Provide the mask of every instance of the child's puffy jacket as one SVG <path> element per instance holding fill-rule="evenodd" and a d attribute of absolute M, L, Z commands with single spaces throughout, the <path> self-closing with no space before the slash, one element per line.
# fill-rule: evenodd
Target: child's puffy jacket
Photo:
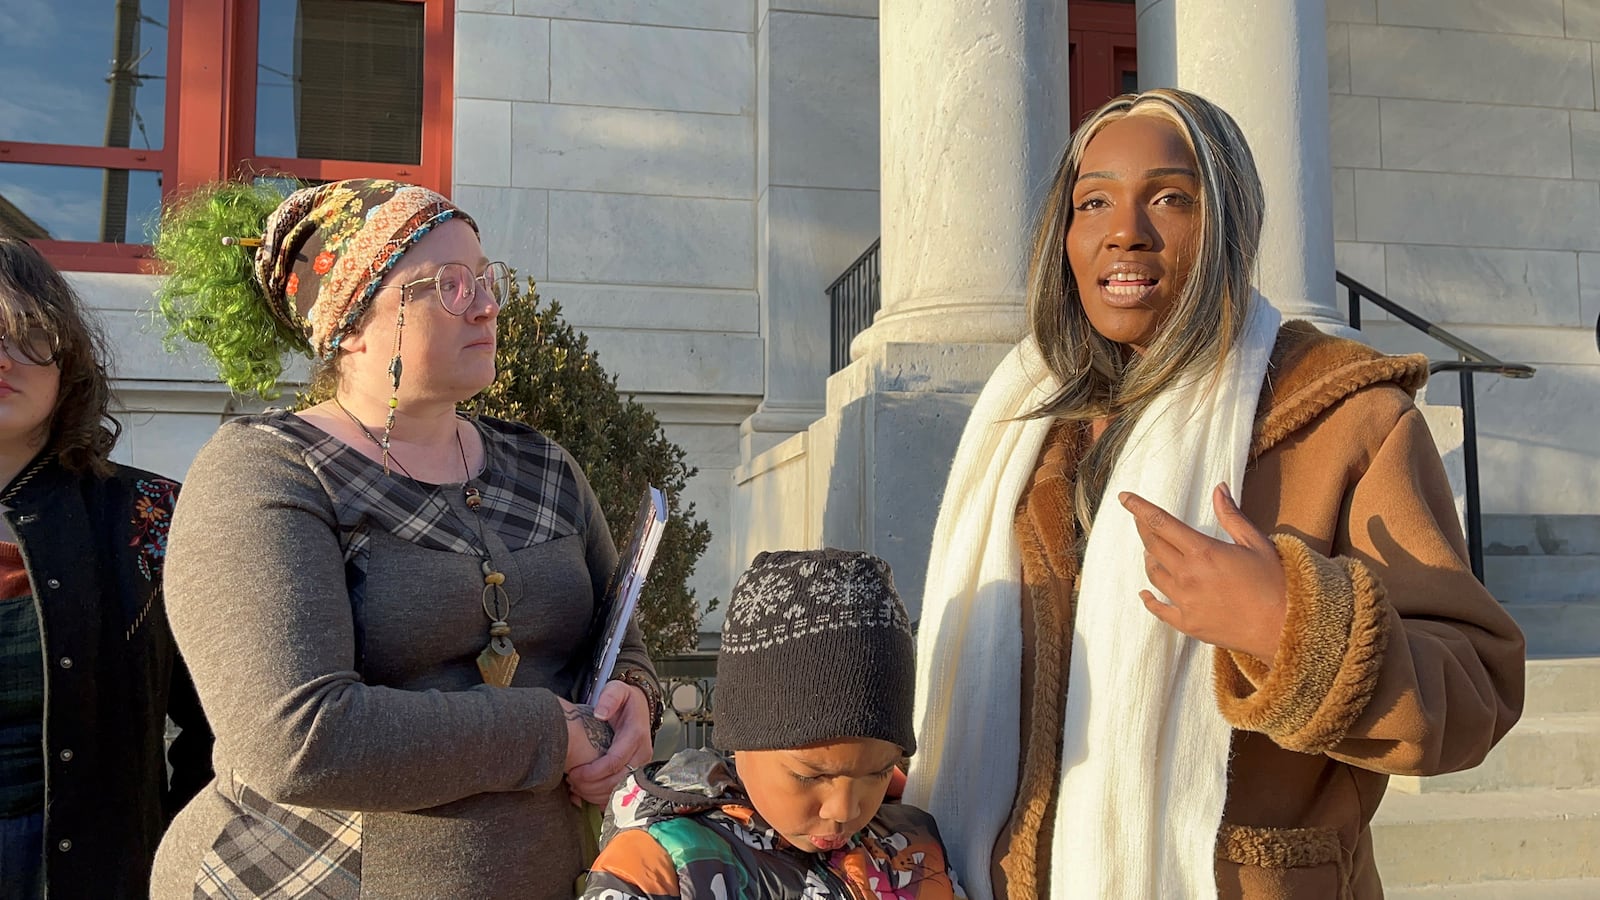
<path fill-rule="evenodd" d="M 705 750 L 683 750 L 664 763 L 651 764 L 628 778 L 613 795 L 606 812 L 601 851 L 589 875 L 583 900 L 756 900 L 965 900 L 947 861 L 933 818 L 917 808 L 890 802 L 842 849 L 825 853 L 804 852 L 792 846 L 759 818 L 725 757 Z"/>

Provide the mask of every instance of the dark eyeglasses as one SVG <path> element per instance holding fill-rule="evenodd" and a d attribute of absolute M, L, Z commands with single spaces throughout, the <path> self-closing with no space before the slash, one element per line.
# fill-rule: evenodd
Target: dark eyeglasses
<path fill-rule="evenodd" d="M 17 335 L 0 335 L 0 349 L 16 363 L 31 365 L 48 365 L 55 362 L 60 349 L 59 340 L 52 330 L 41 326 L 30 326 Z"/>
<path fill-rule="evenodd" d="M 494 299 L 497 306 L 503 306 L 511 298 L 512 276 L 508 266 L 501 262 L 490 262 L 481 273 L 474 274 L 467 265 L 456 263 L 448 263 L 441 266 L 435 275 L 398 285 L 387 285 L 405 291 L 425 285 L 433 285 L 444 309 L 454 315 L 463 315 L 472 307 L 480 288 L 487 290 Z"/>

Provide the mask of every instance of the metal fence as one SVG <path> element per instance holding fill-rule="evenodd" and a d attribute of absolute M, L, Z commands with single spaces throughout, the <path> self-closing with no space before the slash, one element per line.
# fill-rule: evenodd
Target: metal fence
<path fill-rule="evenodd" d="M 656 661 L 656 668 L 666 707 L 661 734 L 657 737 L 656 756 L 661 759 L 682 748 L 710 748 L 714 718 L 713 705 L 717 654 L 704 652 L 666 656 Z"/>
<path fill-rule="evenodd" d="M 827 289 L 831 311 L 831 372 L 838 372 L 850 363 L 850 345 L 853 339 L 870 325 L 881 304 L 880 275 L 880 240 L 876 240 Z"/>

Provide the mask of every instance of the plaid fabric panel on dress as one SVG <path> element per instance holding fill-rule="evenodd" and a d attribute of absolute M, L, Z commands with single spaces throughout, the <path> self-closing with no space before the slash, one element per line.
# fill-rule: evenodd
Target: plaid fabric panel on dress
<path fill-rule="evenodd" d="M 193 897 L 197 900 L 259 898 L 295 898 L 299 900 L 359 900 L 361 889 L 362 814 L 276 805 L 243 785 L 237 798 L 243 813 L 229 822 L 202 859 Z"/>
<path fill-rule="evenodd" d="M 462 520 L 445 500 L 442 490 L 460 490 L 458 485 L 430 486 L 394 473 L 385 475 L 380 464 L 291 414 L 281 413 L 260 417 L 255 425 L 288 438 L 304 448 L 307 464 L 327 488 L 338 516 L 346 562 L 365 556 L 366 532 L 376 528 L 425 548 L 474 555 L 473 524 Z M 485 448 L 486 468 L 473 482 L 479 488 L 483 503 L 478 512 L 512 551 L 581 532 L 585 524 L 578 483 L 564 450 L 532 429 L 513 435 L 491 425 L 477 424 Z"/>

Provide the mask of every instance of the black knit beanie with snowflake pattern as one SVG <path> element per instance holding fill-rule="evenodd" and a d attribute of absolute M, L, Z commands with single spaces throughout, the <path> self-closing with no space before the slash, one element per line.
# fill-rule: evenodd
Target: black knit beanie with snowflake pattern
<path fill-rule="evenodd" d="M 915 684 L 915 647 L 906 610 L 896 591 L 888 563 L 864 552 L 825 549 L 810 551 L 776 551 L 760 553 L 734 586 L 726 615 L 717 669 L 713 742 L 722 750 L 791 749 L 842 738 L 876 738 L 898 745 L 907 756 L 914 752 L 913 711 Z"/>

